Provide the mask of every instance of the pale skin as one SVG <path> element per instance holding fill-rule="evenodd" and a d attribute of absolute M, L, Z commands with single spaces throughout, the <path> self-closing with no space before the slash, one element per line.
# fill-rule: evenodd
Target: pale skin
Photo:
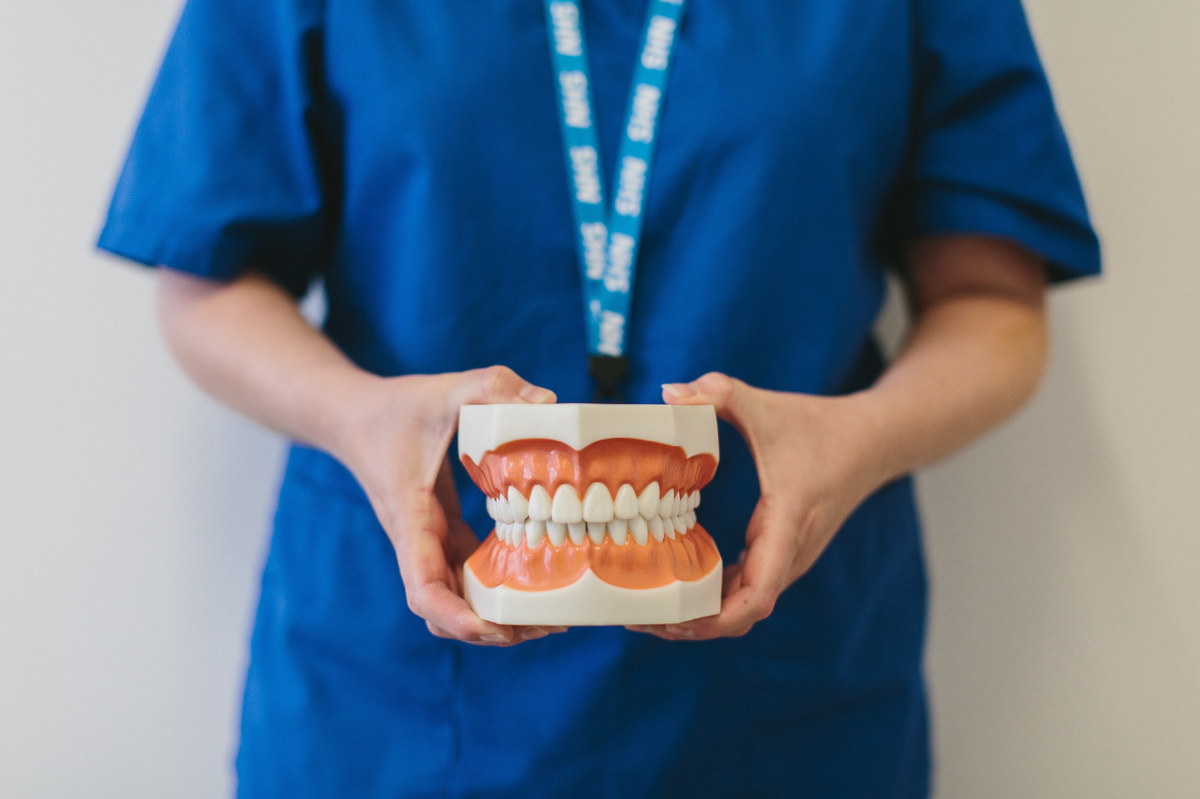
<path fill-rule="evenodd" d="M 980 236 L 946 236 L 919 241 L 910 246 L 905 275 L 915 322 L 903 350 L 873 387 L 847 396 L 828 397 L 761 390 L 717 372 L 663 387 L 663 401 L 674 405 L 710 404 L 743 435 L 754 456 L 762 495 L 746 530 L 746 546 L 738 562 L 727 567 L 720 615 L 679 625 L 630 628 L 676 641 L 743 635 L 770 614 L 779 595 L 813 566 L 847 517 L 870 494 L 893 479 L 949 455 L 1013 414 L 1035 391 L 1048 356 L 1044 266 L 1035 255 L 1008 241 Z M 557 397 L 501 366 L 458 373 L 382 378 L 359 369 L 301 316 L 294 299 L 268 279 L 252 274 L 223 285 L 165 269 L 160 277 L 159 316 L 169 346 L 182 366 L 202 388 L 232 407 L 291 438 L 326 450 L 348 467 L 362 485 L 396 551 L 409 606 L 437 636 L 483 645 L 508 646 L 565 629 L 495 625 L 476 616 L 461 596 L 461 568 L 480 541 L 463 520 L 447 457 L 460 405 L 486 403 L 553 403 Z"/>

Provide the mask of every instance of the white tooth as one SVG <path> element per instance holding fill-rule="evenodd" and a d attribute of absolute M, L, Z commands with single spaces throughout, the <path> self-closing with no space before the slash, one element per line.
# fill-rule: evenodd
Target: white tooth
<path fill-rule="evenodd" d="M 677 516 L 685 511 L 682 507 L 683 503 L 683 496 L 677 493 L 672 501 L 672 511 L 671 516 Z"/>
<path fill-rule="evenodd" d="M 552 545 L 556 546 L 560 546 L 565 542 L 567 535 L 567 524 L 550 521 L 546 523 L 546 533 Z"/>
<path fill-rule="evenodd" d="M 640 515 L 644 517 L 648 520 L 658 515 L 660 497 L 659 492 L 659 486 L 657 482 L 652 482 L 641 493 L 638 500 Z"/>
<path fill-rule="evenodd" d="M 613 519 L 607 523 L 608 533 L 616 545 L 623 546 L 627 541 L 629 521 L 621 519 Z"/>
<path fill-rule="evenodd" d="M 507 497 L 515 522 L 524 523 L 528 518 L 528 512 L 529 504 L 527 499 L 514 486 L 508 488 Z"/>
<path fill-rule="evenodd" d="M 552 511 L 552 517 L 554 521 L 565 524 L 583 522 L 583 507 L 573 486 L 565 484 L 559 487 L 554 496 Z"/>
<path fill-rule="evenodd" d="M 685 513 L 693 509 L 694 492 L 690 493 L 684 494 L 682 499 L 681 512 Z"/>
<path fill-rule="evenodd" d="M 528 503 L 528 513 L 530 519 L 538 521 L 546 521 L 552 519 L 552 505 L 550 496 L 546 488 L 540 485 L 535 485 L 531 491 Z"/>
<path fill-rule="evenodd" d="M 629 532 L 633 537 L 636 543 L 640 545 L 646 545 L 648 540 L 648 528 L 646 520 L 639 515 L 629 520 Z"/>
<path fill-rule="evenodd" d="M 648 530 L 657 542 L 662 542 L 664 537 L 664 529 L 663 520 L 657 516 L 651 516 L 647 521 Z"/>
<path fill-rule="evenodd" d="M 605 537 L 606 531 L 606 524 L 602 522 L 588 522 L 587 527 L 588 535 L 594 543 L 598 545 L 602 543 Z"/>
<path fill-rule="evenodd" d="M 513 523 L 515 520 L 507 499 L 502 496 L 496 502 L 496 508 L 499 518 L 506 523 Z"/>
<path fill-rule="evenodd" d="M 603 483 L 597 482 L 590 485 L 586 492 L 583 503 L 583 520 L 589 522 L 608 522 L 614 518 L 614 504 L 613 499 L 607 487 Z"/>
<path fill-rule="evenodd" d="M 700 499 L 701 499 L 699 490 L 692 491 L 692 505 L 691 509 L 693 510 L 697 509 L 700 505 Z"/>
<path fill-rule="evenodd" d="M 486 509 L 487 513 L 491 518 L 496 519 L 495 505 L 495 501 L 492 497 L 488 496 L 486 499 Z"/>
<path fill-rule="evenodd" d="M 614 506 L 614 516 L 619 519 L 631 520 L 639 515 L 639 507 L 637 495 L 630 484 L 622 484 L 619 489 L 616 496 Z"/>
<path fill-rule="evenodd" d="M 569 535 L 573 543 L 581 546 L 587 534 L 587 528 L 586 524 L 582 522 L 568 524 L 568 529 Z"/>
<path fill-rule="evenodd" d="M 688 511 L 684 516 L 685 522 L 688 530 L 692 529 L 696 523 L 696 515 L 694 511 Z"/>
<path fill-rule="evenodd" d="M 531 549 L 537 546 L 546 534 L 546 522 L 539 520 L 530 520 L 525 523 L 524 527 L 525 539 L 527 546 Z"/>
<path fill-rule="evenodd" d="M 687 531 L 687 525 L 683 515 L 678 515 L 671 518 L 675 531 L 679 534 L 685 534 Z"/>
<path fill-rule="evenodd" d="M 664 534 L 670 539 L 675 540 L 676 538 L 676 531 L 672 518 L 662 518 Z"/>
<path fill-rule="evenodd" d="M 516 546 L 519 542 L 517 539 L 518 535 L 523 536 L 524 532 L 524 524 L 504 524 L 504 534 L 505 540 L 509 545 Z"/>
<path fill-rule="evenodd" d="M 657 515 L 664 518 L 670 518 L 671 514 L 672 506 L 675 500 L 675 492 L 671 488 L 660 500 Z"/>
<path fill-rule="evenodd" d="M 497 523 L 494 527 L 494 533 L 498 539 L 503 540 L 503 532 L 501 523 Z"/>

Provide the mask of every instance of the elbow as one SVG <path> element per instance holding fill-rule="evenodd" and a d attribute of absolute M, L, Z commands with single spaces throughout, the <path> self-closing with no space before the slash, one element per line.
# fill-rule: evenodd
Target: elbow
<path fill-rule="evenodd" d="M 1009 362 L 1008 379 L 1004 381 L 1009 387 L 1005 403 L 1008 407 L 1006 416 L 1017 411 L 1035 396 L 1045 377 L 1049 363 L 1051 351 L 1051 333 L 1044 304 L 1033 304 L 1009 301 L 1002 303 L 1007 306 L 1002 316 L 1004 320 L 1000 327 L 1002 345 L 999 349 L 1008 355 L 1003 360 Z"/>

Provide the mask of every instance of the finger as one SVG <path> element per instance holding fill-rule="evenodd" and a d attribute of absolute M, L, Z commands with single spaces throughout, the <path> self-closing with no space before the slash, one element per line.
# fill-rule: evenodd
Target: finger
<path fill-rule="evenodd" d="M 429 631 L 436 636 L 442 638 L 454 640 L 454 637 L 448 632 L 431 622 L 426 621 L 426 625 Z"/>
<path fill-rule="evenodd" d="M 527 626 L 518 630 L 514 637 L 523 641 L 528 641 L 546 637 L 550 634 L 545 628 L 537 626 Z"/>
<path fill-rule="evenodd" d="M 478 617 L 461 596 L 453 592 L 445 584 L 430 583 L 409 591 L 409 604 L 414 613 L 427 620 L 427 624 L 440 629 L 448 637 L 470 643 L 506 644 L 514 641 L 514 633 L 511 627 L 487 622 Z"/>
<path fill-rule="evenodd" d="M 512 639 L 512 628 L 487 622 L 478 617 L 459 594 L 457 581 L 446 555 L 450 527 L 437 499 L 430 492 L 412 491 L 398 504 L 402 514 L 397 523 L 396 553 L 410 608 L 415 613 L 458 639 L 468 641 L 506 642 Z M 456 531 L 466 525 L 460 520 L 455 520 Z M 463 532 L 456 532 L 456 538 L 461 538 Z"/>
<path fill-rule="evenodd" d="M 689 628 L 678 625 L 671 625 L 669 630 L 667 625 L 627 625 L 626 629 L 636 632 L 654 635 L 665 640 L 697 640 L 696 636 Z M 744 565 L 746 552 L 744 549 L 737 562 L 723 570 L 722 581 L 722 596 L 726 597 L 738 591 L 742 585 L 741 575 Z M 731 636 L 739 633 L 730 633 Z"/>
<path fill-rule="evenodd" d="M 672 641 L 678 640 L 676 636 L 668 634 L 664 625 L 638 625 L 636 626 L 626 626 L 626 629 L 632 632 L 651 635 L 665 640 Z"/>
<path fill-rule="evenodd" d="M 740 589 L 742 585 L 742 573 L 744 566 L 744 559 L 739 559 L 739 561 L 731 566 L 725 569 L 722 576 L 722 596 L 728 596 L 734 593 Z"/>
<path fill-rule="evenodd" d="M 469 606 L 461 595 L 461 581 L 447 562 L 441 546 L 429 547 L 426 541 L 406 541 L 407 565 L 402 561 L 401 570 L 406 586 L 410 610 L 440 628 L 452 637 L 468 642 L 507 643 L 513 640 L 513 628 L 484 621 Z M 465 523 L 457 522 L 455 526 L 462 526 L 466 531 L 464 535 L 479 544 Z M 425 552 L 414 554 L 411 550 L 415 548 Z"/>
<path fill-rule="evenodd" d="M 626 629 L 632 632 L 648 634 L 667 641 L 698 641 L 721 637 L 739 637 L 750 631 L 750 626 L 718 635 L 706 636 L 697 635 L 690 630 L 676 625 L 655 625 L 651 626 L 627 626 Z"/>
<path fill-rule="evenodd" d="M 494 404 L 513 403 L 550 404 L 556 402 L 556 397 L 553 391 L 533 385 L 516 374 L 513 370 L 503 366 L 493 366 L 487 368 L 468 371 L 459 374 L 449 397 L 449 403 L 452 408 L 472 404 Z"/>
<path fill-rule="evenodd" d="M 709 404 L 714 405 L 719 415 L 732 413 L 740 398 L 739 393 L 748 386 L 741 381 L 719 372 L 710 372 L 689 383 L 671 383 L 662 385 L 662 395 L 665 403 L 673 405 L 698 405 Z"/>
<path fill-rule="evenodd" d="M 690 383 L 663 384 L 662 391 L 664 402 L 671 405 L 713 405 L 718 416 L 734 425 L 742 436 L 748 440 L 747 430 L 749 426 L 748 415 L 753 406 L 749 401 L 755 390 L 743 382 L 719 372 L 710 372 Z"/>
<path fill-rule="evenodd" d="M 440 638 L 457 641 L 475 646 L 496 647 L 500 648 L 513 646 L 522 640 L 515 635 L 512 641 L 462 641 L 450 633 L 435 625 L 430 622 L 426 622 L 426 626 L 433 635 Z"/>
<path fill-rule="evenodd" d="M 725 595 L 718 615 L 668 627 L 665 633 L 683 638 L 705 639 L 743 634 L 754 624 L 770 615 L 774 608 L 774 603 L 784 587 L 788 569 L 793 559 L 793 546 L 789 539 L 789 532 L 782 523 L 778 523 L 760 503 L 756 509 L 747 531 L 748 546 L 742 566 L 735 576 L 734 589 Z"/>

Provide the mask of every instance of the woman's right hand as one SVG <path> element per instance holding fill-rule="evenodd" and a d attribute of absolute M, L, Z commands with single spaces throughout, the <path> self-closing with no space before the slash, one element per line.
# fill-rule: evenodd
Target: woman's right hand
<path fill-rule="evenodd" d="M 480 542 L 463 519 L 446 455 L 462 405 L 492 403 L 554 403 L 556 395 L 523 380 L 511 370 L 500 366 L 459 373 L 381 378 L 359 368 L 300 314 L 294 298 L 270 279 L 251 273 L 224 284 L 164 268 L 160 276 L 159 311 L 164 335 L 178 361 L 200 386 L 221 401 L 293 439 L 324 449 L 350 468 L 366 492 L 396 551 L 409 605 L 437 635 L 475 643 L 505 645 L 543 636 L 562 628 L 517 628 L 485 622 L 473 613 L 461 595 L 461 568 Z"/>
<path fill-rule="evenodd" d="M 462 405 L 498 403 L 555 403 L 553 392 L 528 383 L 507 367 L 496 366 L 467 372 L 374 379 L 346 407 L 346 414 L 336 426 L 337 456 L 349 467 L 365 490 L 382 525 L 394 545 L 410 609 L 425 620 L 432 634 L 482 645 L 509 645 L 566 630 L 559 627 L 517 627 L 490 623 L 476 616 L 462 596 L 462 564 L 481 543 L 463 519 L 447 453 Z"/>

